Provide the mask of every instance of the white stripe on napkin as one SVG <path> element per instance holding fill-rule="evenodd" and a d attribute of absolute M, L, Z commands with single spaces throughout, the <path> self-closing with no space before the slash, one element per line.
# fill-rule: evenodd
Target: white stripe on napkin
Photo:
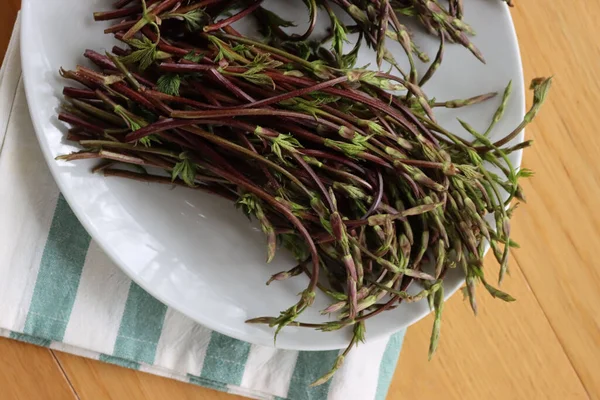
<path fill-rule="evenodd" d="M 78 356 L 87 358 L 95 360 L 98 360 L 100 353 L 84 348 L 73 346 L 60 342 L 53 341 L 48 348 L 62 352 L 72 354 Z"/>
<path fill-rule="evenodd" d="M 165 368 L 193 375 L 200 376 L 204 362 L 206 353 L 210 340 L 211 334 L 210 330 L 196 323 L 173 309 L 169 308 L 166 313 L 163 325 L 163 330 L 158 344 L 155 364 Z"/>
<path fill-rule="evenodd" d="M 241 386 L 259 391 L 268 392 L 281 397 L 286 397 L 289 389 L 290 382 L 294 369 L 298 355 L 298 351 L 290 351 L 282 352 L 279 350 L 262 346 L 252 345 L 250 351 L 242 380 Z"/>
<path fill-rule="evenodd" d="M 131 282 L 123 278 L 122 273 L 109 259 L 94 241 L 91 241 L 82 272 L 76 297 L 63 340 L 75 346 L 86 347 L 105 354 L 112 355 Z M 89 318 L 90 313 L 95 318 Z"/>
<path fill-rule="evenodd" d="M 22 331 L 27 315 L 41 259 L 51 223 L 58 194 L 58 190 L 52 178 L 33 134 L 33 129 L 22 90 L 18 90 L 10 108 L 11 115 L 0 115 L 0 121 L 7 121 L 7 131 L 13 132 L 5 137 L 0 159 L 0 193 L 5 193 L 10 195 L 0 197 L 0 254 L 5 257 L 0 264 L 0 302 L 3 306 L 0 315 L 0 326 L 7 327 Z M 18 75 L 13 68 L 8 68 L 4 79 L 9 79 L 10 74 L 19 81 Z M 8 62 L 19 57 L 14 54 L 7 54 Z M 18 270 L 12 266 L 19 266 Z"/>
<path fill-rule="evenodd" d="M 388 343 L 387 337 L 385 340 L 370 341 L 368 346 L 360 345 L 354 348 L 348 355 L 339 373 L 335 375 L 330 386 L 328 399 L 348 399 L 352 398 L 361 399 L 374 399 L 375 397 L 379 375 L 371 372 L 379 370 L 381 359 Z"/>

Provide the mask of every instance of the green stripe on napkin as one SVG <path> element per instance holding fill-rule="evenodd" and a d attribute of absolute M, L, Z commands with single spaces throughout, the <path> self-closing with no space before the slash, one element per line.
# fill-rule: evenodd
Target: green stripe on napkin
<path fill-rule="evenodd" d="M 44 347 L 48 347 L 51 345 L 52 341 L 48 339 L 41 338 L 29 335 L 16 332 L 11 332 L 9 337 L 12 339 L 31 344 Z"/>
<path fill-rule="evenodd" d="M 82 270 L 91 238 L 76 218 L 63 196 L 59 195 L 53 219 L 43 254 L 31 302 L 24 329 L 24 333 L 57 341 L 62 341 L 65 332 L 76 296 Z"/>
<path fill-rule="evenodd" d="M 221 382 L 226 382 L 232 385 L 240 385 L 243 377 L 245 366 L 251 346 L 249 343 L 234 339 L 216 332 L 212 332 L 210 342 L 206 354 L 204 363 L 200 377 L 204 379 Z"/>
<path fill-rule="evenodd" d="M 216 381 L 188 374 L 188 379 L 190 383 L 204 387 L 224 392 L 228 392 L 228 388 L 226 384 Z"/>
<path fill-rule="evenodd" d="M 113 353 L 113 356 L 125 359 L 133 360 L 150 364 L 154 362 L 157 345 L 161 335 L 165 315 L 167 307 L 151 296 L 136 284 L 133 281 L 130 288 Z"/>
<path fill-rule="evenodd" d="M 140 366 L 140 363 L 134 361 L 128 360 L 118 357 L 102 354 L 100 354 L 99 359 L 100 361 L 116 365 L 122 367 L 135 370 L 139 370 Z"/>
<path fill-rule="evenodd" d="M 383 357 L 380 364 L 379 377 L 375 399 L 376 400 L 385 400 L 388 390 L 392 380 L 404 338 L 405 330 L 404 330 L 391 336 L 386 347 Z"/>
<path fill-rule="evenodd" d="M 327 398 L 331 380 L 317 387 L 308 386 L 325 374 L 330 370 L 339 354 L 338 350 L 330 351 L 313 351 L 315 352 L 303 351 L 299 352 L 293 375 L 291 379 L 288 394 L 288 399 L 299 400 L 322 400 Z"/>

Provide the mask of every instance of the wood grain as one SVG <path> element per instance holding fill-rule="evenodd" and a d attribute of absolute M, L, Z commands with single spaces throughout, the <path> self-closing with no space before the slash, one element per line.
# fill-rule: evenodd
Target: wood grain
<path fill-rule="evenodd" d="M 388 399 L 392 400 L 409 399 L 433 400 L 442 398 L 446 400 L 485 399 L 588 399 L 584 388 L 532 292 L 527 285 L 516 261 L 511 258 L 511 276 L 502 287 L 517 299 L 517 303 L 506 303 L 493 299 L 481 290 L 478 294 L 479 315 L 475 318 L 469 306 L 460 293 L 450 299 L 445 310 L 439 349 L 432 361 L 428 362 L 426 357 L 433 320 L 431 316 L 411 327 L 408 331 Z M 493 266 L 492 259 L 488 257 L 486 267 Z M 495 276 L 497 269 L 493 269 L 490 276 Z"/>
<path fill-rule="evenodd" d="M 487 399 L 600 399 L 600 375 L 598 368 L 600 357 L 600 259 L 594 254 L 600 247 L 600 137 L 597 132 L 600 122 L 600 69 L 600 42 L 596 37 L 596 26 L 600 20 L 600 1 L 555 0 L 549 1 L 519 1 L 513 15 L 520 42 L 526 79 L 555 74 L 555 84 L 549 100 L 535 124 L 527 132 L 527 137 L 536 139 L 536 146 L 526 153 L 524 164 L 538 174 L 524 185 L 529 202 L 519 210 L 513 224 L 514 237 L 523 246 L 511 259 L 512 273 L 504 287 L 519 300 L 510 306 L 480 294 L 480 314 L 476 319 L 458 294 L 446 306 L 440 350 L 432 362 L 426 360 L 427 344 L 431 326 L 431 316 L 409 329 L 388 400 Z M 80 399 L 158 399 L 169 398 L 219 400 L 240 398 L 186 384 L 57 352 L 56 357 Z M 75 398 L 61 370 L 49 350 L 0 339 L 0 384 L 7 399 L 34 398 Z M 0 19 L 0 59 L 4 53 L 19 0 L 5 0 Z"/>
<path fill-rule="evenodd" d="M 558 399 L 587 397 L 600 399 L 600 374 L 598 370 L 600 355 L 600 260 L 593 255 L 600 246 L 600 142 L 596 130 L 600 123 L 600 86 L 597 79 L 600 62 L 600 47 L 595 34 L 600 11 L 600 2 L 574 2 L 561 0 L 549 2 L 521 1 L 512 13 L 519 38 L 526 80 L 539 76 L 555 75 L 553 91 L 539 118 L 527 131 L 527 137 L 535 139 L 535 147 L 525 153 L 524 166 L 536 170 L 536 176 L 523 185 L 529 201 L 517 214 L 512 228 L 514 239 L 522 245 L 511 260 L 513 273 L 506 287 L 519 301 L 507 307 L 486 300 L 484 306 L 476 324 L 468 320 L 468 313 L 457 309 L 455 298 L 447 309 L 440 355 L 429 365 L 415 352 L 414 347 L 425 350 L 427 329 L 421 322 L 410 330 L 390 394 L 390 399 L 405 398 L 434 399 L 441 393 L 448 393 L 448 398 L 475 399 L 483 398 Z M 426 392 L 420 394 L 413 383 L 423 379 L 424 372 L 437 379 L 418 386 Z M 572 365 L 570 374 L 562 373 L 567 363 Z M 560 348 L 565 355 L 559 357 Z"/>
<path fill-rule="evenodd" d="M 0 64 L 4 57 L 9 42 L 10 36 L 12 32 L 15 19 L 18 11 L 20 7 L 20 0 L 3 0 L 2 3 L 3 6 L 0 12 Z"/>
<path fill-rule="evenodd" d="M 37 399 L 50 398 L 58 400 L 74 400 L 76 397 L 66 378 L 59 367 L 50 350 L 32 345 L 0 338 L 0 382 L 1 398 L 10 400 L 23 399 Z"/>
<path fill-rule="evenodd" d="M 565 351 L 591 397 L 600 399 L 600 375 L 598 368 L 600 357 L 600 259 L 594 255 L 600 248 L 600 138 L 597 133 L 600 122 L 600 85 L 598 81 L 598 67 L 600 63 L 600 45 L 596 35 L 600 12 L 600 3 L 563 1 L 542 2 L 530 1 L 515 13 L 515 23 L 520 36 L 526 76 L 554 74 L 556 78 L 553 92 L 541 119 L 529 130 L 528 135 L 536 140 L 536 146 L 525 156 L 525 166 L 537 171 L 536 177 L 523 186 L 529 197 L 529 205 L 520 212 L 513 229 L 516 240 L 525 245 L 515 255 L 524 274 Z"/>
<path fill-rule="evenodd" d="M 56 351 L 56 356 L 63 367 L 73 387 L 82 400 L 162 400 L 166 399 L 197 400 L 243 400 L 244 398 L 227 394 L 185 383 L 108 364 Z"/>

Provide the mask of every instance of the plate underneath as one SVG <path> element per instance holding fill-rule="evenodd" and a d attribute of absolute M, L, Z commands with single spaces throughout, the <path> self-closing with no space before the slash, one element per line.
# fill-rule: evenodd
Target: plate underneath
<path fill-rule="evenodd" d="M 138 284 L 158 299 L 204 325 L 227 335 L 256 344 L 273 346 L 273 331 L 265 326 L 244 324 L 247 318 L 275 314 L 298 301 L 296 296 L 307 284 L 303 277 L 264 286 L 269 275 L 293 267 L 293 260 L 282 251 L 270 265 L 265 264 L 265 243 L 262 233 L 228 202 L 190 189 L 161 186 L 104 177 L 90 174 L 91 163 L 73 163 L 55 162 L 54 157 L 76 149 L 63 139 L 67 128 L 56 118 L 64 82 L 58 74 L 59 67 L 72 68 L 78 63 L 87 64 L 82 55 L 87 48 L 103 51 L 112 47 L 113 39 L 102 32 L 106 24 L 92 22 L 92 12 L 111 9 L 112 0 L 23 0 L 22 60 L 27 97 L 32 118 L 40 144 L 51 171 L 65 197 L 85 228 L 111 258 Z M 511 79 L 514 83 L 514 95 L 496 132 L 500 134 L 510 132 L 522 119 L 524 107 L 523 78 L 516 36 L 508 10 L 501 1 L 474 1 L 467 5 L 465 18 L 478 33 L 474 41 L 486 57 L 488 65 L 483 65 L 461 46 L 448 46 L 443 66 L 426 88 L 428 94 L 439 99 L 464 98 L 491 91 L 502 91 Z M 342 348 L 347 345 L 349 334 L 343 331 L 326 333 L 290 327 L 278 335 L 277 347 L 300 350 L 322 350 Z M 372 339 L 393 333 L 419 320 L 429 312 L 426 302 L 401 306 L 367 321 L 367 336 Z M 458 112 L 445 110 L 437 115 L 444 127 L 460 132 L 456 117 L 468 120 L 477 130 L 486 127 L 500 100 L 496 99 Z M 285 2 L 270 0 L 264 5 L 288 19 L 309 19 L 301 1 Z M 431 56 L 437 51 L 437 40 L 417 31 L 414 40 Z M 319 295 L 314 307 L 302 316 L 302 321 L 324 320 L 317 312 L 326 305 L 326 299 Z M 445 283 L 448 296 L 455 292 L 464 281 L 460 273 L 452 270 Z M 374 60 L 372 52 L 362 51 L 358 65 L 364 65 Z M 511 154 L 513 162 L 519 166 L 521 153 Z"/>

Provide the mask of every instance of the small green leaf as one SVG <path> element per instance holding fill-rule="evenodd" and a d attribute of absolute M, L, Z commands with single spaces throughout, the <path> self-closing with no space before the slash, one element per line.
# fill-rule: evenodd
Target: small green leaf
<path fill-rule="evenodd" d="M 195 63 L 199 63 L 202 59 L 204 57 L 204 53 L 197 53 L 194 51 L 190 51 L 190 52 L 186 54 L 183 58 L 185 60 L 190 61 Z"/>
<path fill-rule="evenodd" d="M 139 69 L 143 71 L 149 67 L 155 61 L 170 58 L 172 54 L 157 50 L 157 45 L 145 36 L 141 39 L 136 38 L 128 40 L 127 43 L 135 50 L 130 54 L 119 59 L 126 64 L 138 64 Z"/>
<path fill-rule="evenodd" d="M 353 144 L 334 140 L 330 139 L 324 139 L 324 145 L 342 152 L 352 158 L 356 158 L 359 154 L 365 150 L 364 146 L 360 144 Z"/>
<path fill-rule="evenodd" d="M 246 66 L 255 73 L 261 71 L 265 69 L 275 69 L 280 67 L 284 64 L 282 62 L 272 59 L 270 53 L 261 53 L 256 55 L 252 61 Z"/>
<path fill-rule="evenodd" d="M 175 96 L 179 96 L 179 91 L 181 84 L 181 79 L 180 75 L 172 73 L 167 74 L 163 75 L 158 79 L 157 84 L 157 88 L 159 91 L 169 95 Z"/>
<path fill-rule="evenodd" d="M 275 88 L 275 84 L 273 80 L 270 76 L 261 73 L 253 74 L 243 73 L 245 74 L 241 74 L 241 77 L 246 80 L 256 85 L 263 86 L 268 86 L 274 88 Z"/>
<path fill-rule="evenodd" d="M 294 234 L 280 234 L 279 237 L 281 241 L 283 247 L 292 252 L 292 254 L 298 262 L 303 262 L 310 257 L 310 253 L 308 248 L 306 244 L 303 239 Z"/>
<path fill-rule="evenodd" d="M 492 286 L 482 279 L 482 282 L 487 291 L 495 298 L 498 298 L 506 302 L 512 302 L 517 300 L 510 295 Z"/>
<path fill-rule="evenodd" d="M 178 162 L 174 167 L 172 171 L 172 181 L 174 181 L 179 177 L 183 170 L 184 166 L 184 162 Z"/>
<path fill-rule="evenodd" d="M 153 135 L 149 135 L 140 139 L 139 142 L 146 147 L 151 147 L 152 145 L 152 143 L 162 144 L 158 135 L 151 134 Z"/>
<path fill-rule="evenodd" d="M 333 187 L 338 190 L 345 192 L 350 198 L 358 200 L 364 200 L 369 199 L 367 195 L 363 190 L 358 187 L 353 185 L 340 182 L 334 182 Z"/>
<path fill-rule="evenodd" d="M 185 157 L 174 166 L 172 173 L 172 179 L 173 181 L 178 178 L 182 179 L 187 185 L 191 187 L 195 187 L 195 180 L 197 167 L 189 158 Z"/>
<path fill-rule="evenodd" d="M 273 26 L 282 27 L 295 27 L 296 25 L 291 21 L 286 20 L 282 18 L 277 14 L 269 10 L 262 7 L 260 7 L 260 11 L 263 13 L 269 24 L 269 25 Z"/>
<path fill-rule="evenodd" d="M 385 90 L 407 90 L 404 86 L 396 82 L 389 79 L 378 76 L 378 73 L 374 71 L 370 71 L 362 69 L 354 69 L 346 72 L 347 77 L 350 82 L 363 82 Z"/>
<path fill-rule="evenodd" d="M 533 170 L 525 168 L 521 168 L 517 174 L 517 176 L 520 178 L 528 178 L 533 177 L 535 173 Z"/>
<path fill-rule="evenodd" d="M 255 214 L 257 210 L 258 204 L 258 198 L 254 195 L 250 193 L 246 193 L 240 197 L 236 203 L 236 208 L 242 208 L 245 215 L 249 217 Z"/>
<path fill-rule="evenodd" d="M 282 149 L 287 151 L 289 153 L 297 152 L 296 148 L 302 147 L 299 141 L 291 135 L 280 134 L 276 137 L 270 139 L 272 140 L 271 147 L 273 153 L 277 155 L 278 158 L 285 162 L 284 157 Z"/>
<path fill-rule="evenodd" d="M 328 72 L 329 68 L 324 60 L 316 60 L 310 62 L 312 70 L 313 73 L 318 77 L 322 79 L 329 79 L 329 75 Z"/>
<path fill-rule="evenodd" d="M 114 108 L 114 112 L 122 118 L 130 129 L 134 131 L 138 130 L 148 125 L 148 123 L 142 118 L 132 113 L 120 105 L 116 105 Z"/>
<path fill-rule="evenodd" d="M 362 42 L 361 37 L 362 39 L 362 32 L 354 47 L 350 52 L 346 54 L 341 56 L 340 62 L 340 66 L 343 70 L 350 69 L 355 67 L 357 61 L 358 55 Z"/>
<path fill-rule="evenodd" d="M 299 77 L 304 77 L 304 75 L 301 71 L 295 70 L 284 71 L 284 75 L 288 76 Z"/>
<path fill-rule="evenodd" d="M 352 141 L 353 144 L 359 146 L 363 146 L 370 140 L 372 136 L 371 135 L 367 136 L 359 135 L 361 134 L 356 133 Z"/>
<path fill-rule="evenodd" d="M 168 14 L 168 17 L 174 17 L 180 19 L 184 21 L 187 29 L 191 32 L 197 31 L 202 29 L 206 24 L 209 18 L 207 14 L 201 9 L 196 9 L 183 14 L 177 13 Z"/>
<path fill-rule="evenodd" d="M 373 121 L 367 120 L 362 120 L 364 124 L 368 127 L 369 131 L 375 134 L 381 135 L 385 134 L 385 129 L 378 123 Z"/>
<path fill-rule="evenodd" d="M 394 10 L 395 12 L 402 15 L 407 16 L 414 16 L 418 15 L 418 13 L 413 5 L 408 7 L 401 7 L 403 8 L 395 7 Z"/>
<path fill-rule="evenodd" d="M 337 17 L 334 16 L 331 18 L 332 22 L 332 32 L 333 36 L 332 45 L 333 50 L 339 55 L 343 55 L 343 49 L 344 43 L 348 43 L 347 33 L 348 31 L 345 25 L 344 26 Z"/>
<path fill-rule="evenodd" d="M 302 59 L 307 60 L 313 55 L 313 51 L 307 41 L 300 41 L 298 42 L 293 42 L 289 43 L 289 45 L 295 48 L 298 54 Z M 290 64 L 290 68 L 295 68 L 294 64 Z"/>
<path fill-rule="evenodd" d="M 224 59 L 231 62 L 236 61 L 246 64 L 247 60 L 242 56 L 239 53 L 245 50 L 246 46 L 242 44 L 238 45 L 233 48 L 231 48 L 224 42 L 215 36 L 211 35 L 208 35 L 207 38 L 211 44 L 217 48 L 218 52 L 215 58 L 215 62 L 218 62 Z"/>
<path fill-rule="evenodd" d="M 294 108 L 301 110 L 308 110 L 312 108 L 318 108 L 322 105 L 326 105 L 328 104 L 335 103 L 340 100 L 340 96 L 333 96 L 318 92 L 316 92 L 311 94 L 314 100 L 308 100 L 301 98 L 293 98 L 293 104 L 298 105 Z M 280 103 L 280 104 L 284 105 L 284 102 Z"/>

